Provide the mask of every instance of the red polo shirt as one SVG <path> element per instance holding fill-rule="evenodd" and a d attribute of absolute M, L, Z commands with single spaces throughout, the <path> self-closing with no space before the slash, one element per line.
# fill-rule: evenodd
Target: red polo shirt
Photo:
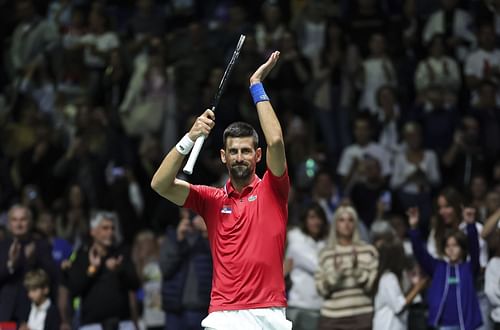
<path fill-rule="evenodd" d="M 207 226 L 213 262 L 213 280 L 209 312 L 217 311 L 286 306 L 285 289 L 283 274 L 283 261 L 288 213 L 287 202 L 290 187 L 288 173 L 276 178 L 268 169 L 261 180 L 256 175 L 250 185 L 244 188 L 241 194 L 235 191 L 229 180 L 223 188 L 195 185 L 191 185 L 189 194 L 184 206 L 192 209 L 203 217 Z"/>

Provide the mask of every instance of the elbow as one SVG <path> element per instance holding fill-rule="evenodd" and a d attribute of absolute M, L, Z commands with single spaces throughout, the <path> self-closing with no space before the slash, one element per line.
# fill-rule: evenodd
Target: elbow
<path fill-rule="evenodd" d="M 271 137 L 267 140 L 267 144 L 269 148 L 280 148 L 284 147 L 284 140 L 282 135 L 281 132 L 280 133 L 275 135 Z"/>
<path fill-rule="evenodd" d="M 157 176 L 158 175 L 154 175 L 151 181 L 150 185 L 153 190 L 161 195 L 165 190 L 165 183 L 160 180 Z"/>
<path fill-rule="evenodd" d="M 160 188 L 159 180 L 157 180 L 155 176 L 154 176 L 151 181 L 150 185 L 153 190 L 157 192 Z"/>

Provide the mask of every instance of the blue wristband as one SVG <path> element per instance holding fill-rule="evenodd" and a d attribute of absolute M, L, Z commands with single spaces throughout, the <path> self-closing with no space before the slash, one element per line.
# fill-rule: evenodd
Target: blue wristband
<path fill-rule="evenodd" d="M 261 82 L 260 82 L 250 86 L 250 90 L 253 100 L 254 104 L 256 104 L 259 102 L 265 101 L 269 101 L 269 97 L 267 95 Z"/>

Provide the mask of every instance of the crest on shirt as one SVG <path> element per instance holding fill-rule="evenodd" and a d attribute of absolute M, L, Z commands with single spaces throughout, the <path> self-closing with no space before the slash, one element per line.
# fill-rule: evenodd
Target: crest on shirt
<path fill-rule="evenodd" d="M 257 195 L 252 195 L 248 197 L 248 201 L 251 202 L 255 201 L 257 199 Z"/>
<path fill-rule="evenodd" d="M 226 214 L 230 214 L 232 213 L 232 209 L 230 205 L 223 205 L 222 210 L 221 208 L 221 213 Z"/>

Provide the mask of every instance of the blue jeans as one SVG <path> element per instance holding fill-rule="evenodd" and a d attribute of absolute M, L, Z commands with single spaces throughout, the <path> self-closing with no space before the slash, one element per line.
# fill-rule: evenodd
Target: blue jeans
<path fill-rule="evenodd" d="M 436 329 L 438 330 L 460 330 L 460 327 L 458 326 L 441 326 Z"/>
<path fill-rule="evenodd" d="M 165 330 L 202 330 L 201 321 L 207 316 L 207 312 L 184 310 L 183 312 L 177 313 L 166 312 L 166 323 Z"/>

